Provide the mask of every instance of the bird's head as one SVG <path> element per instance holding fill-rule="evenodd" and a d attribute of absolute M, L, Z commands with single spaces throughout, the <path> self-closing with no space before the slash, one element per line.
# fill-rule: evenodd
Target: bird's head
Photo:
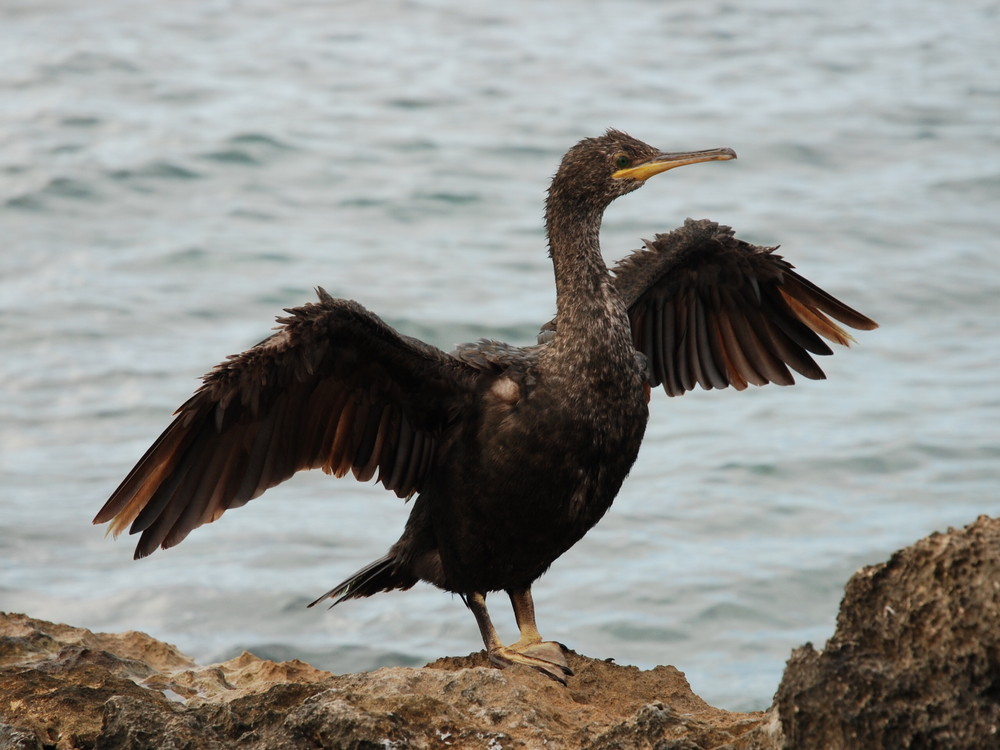
<path fill-rule="evenodd" d="M 676 167 L 706 161 L 736 159 L 733 149 L 724 148 L 687 152 L 663 152 L 618 130 L 608 130 L 604 135 L 582 140 L 570 149 L 563 158 L 549 191 L 549 203 L 557 202 L 564 206 L 575 204 L 589 210 L 603 211 L 613 200 L 642 186 L 648 178 Z"/>

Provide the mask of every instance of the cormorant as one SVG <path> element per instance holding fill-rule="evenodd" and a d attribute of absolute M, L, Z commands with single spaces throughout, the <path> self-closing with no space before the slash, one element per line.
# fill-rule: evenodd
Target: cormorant
<path fill-rule="evenodd" d="M 730 229 L 705 221 L 688 223 L 628 256 L 609 273 L 599 248 L 602 213 L 613 200 L 640 187 L 649 177 L 681 165 L 737 157 L 731 149 L 666 154 L 617 130 L 604 135 L 581 141 L 566 153 L 551 183 L 546 204 L 546 227 L 555 276 L 557 313 L 535 346 L 519 347 L 484 340 L 446 352 L 399 333 L 354 301 L 334 299 L 319 287 L 317 301 L 290 310 L 273 336 L 216 366 L 97 514 L 94 523 L 111 522 L 110 532 L 140 533 L 135 558 L 178 544 L 188 533 L 305 469 L 319 468 L 340 478 L 350 471 L 362 482 L 374 478 L 402 498 L 416 497 L 402 536 L 384 555 L 317 599 L 345 600 L 413 586 L 419 579 L 460 595 L 476 617 L 490 660 L 496 665 L 525 664 L 561 682 L 571 673 L 558 643 L 542 641 L 535 623 L 531 585 L 605 514 L 635 460 L 647 423 L 650 387 L 663 384 L 668 395 L 679 395 L 699 384 L 705 389 L 794 382 L 789 367 L 812 379 L 825 377 L 810 355 L 832 353 L 819 336 L 846 345 L 850 338 L 832 319 L 863 330 L 877 325 L 800 276 L 770 248 L 753 247 L 734 238 Z M 514 645 L 502 645 L 484 603 L 488 592 L 508 593 L 521 637 Z"/>

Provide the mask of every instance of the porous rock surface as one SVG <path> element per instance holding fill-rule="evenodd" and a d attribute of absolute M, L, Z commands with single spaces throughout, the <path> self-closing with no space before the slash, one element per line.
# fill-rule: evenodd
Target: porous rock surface
<path fill-rule="evenodd" d="M 887 562 L 861 569 L 848 582 L 838 617 L 836 631 L 821 653 L 808 644 L 793 651 L 774 701 L 789 747 L 837 750 L 859 748 L 937 748 L 1000 749 L 1000 521 L 983 516 L 965 529 L 933 534 L 894 554 Z"/>
<path fill-rule="evenodd" d="M 683 674 L 672 666 L 643 670 L 568 653 L 575 674 L 566 688 L 527 668 L 493 669 L 481 653 L 439 660 L 423 668 L 387 668 L 368 673 L 336 676 L 297 661 L 273 663 L 247 653 L 224 663 L 200 667 L 171 646 L 141 633 L 107 634 L 0 612 L 0 750 L 141 749 L 187 750 L 339 748 L 393 750 L 435 748 L 506 750 L 534 748 L 600 750 L 732 750 L 912 748 L 1000 748 L 1000 521 L 982 517 L 965 529 L 935 534 L 894 555 L 888 562 L 862 569 L 848 583 L 835 634 L 821 652 L 809 645 L 794 650 L 770 711 L 746 714 L 715 709 L 693 694 Z"/>
<path fill-rule="evenodd" d="M 221 664 L 198 666 L 174 648 L 142 633 L 102 634 L 14 614 L 0 615 L 0 749 L 140 748 L 210 750 L 217 748 L 397 748 L 513 749 L 518 748 L 667 748 L 750 747 L 734 743 L 760 723 L 764 714 L 735 714 L 713 708 L 692 693 L 684 675 L 671 666 L 645 671 L 569 653 L 569 663 L 576 673 L 567 688 L 527 668 L 516 667 L 501 671 L 489 666 L 483 653 L 439 660 L 423 668 L 386 668 L 367 673 L 336 676 L 297 661 L 273 663 L 247 653 Z"/>

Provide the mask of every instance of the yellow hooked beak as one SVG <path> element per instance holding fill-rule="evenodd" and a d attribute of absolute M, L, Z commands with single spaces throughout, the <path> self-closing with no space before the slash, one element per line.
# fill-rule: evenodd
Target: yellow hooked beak
<path fill-rule="evenodd" d="M 736 153 L 731 148 L 718 148 L 708 150 L 687 152 L 669 153 L 662 153 L 653 158 L 639 164 L 618 170 L 612 174 L 612 179 L 632 179 L 642 181 L 662 172 L 681 166 L 708 161 L 737 159 Z"/>

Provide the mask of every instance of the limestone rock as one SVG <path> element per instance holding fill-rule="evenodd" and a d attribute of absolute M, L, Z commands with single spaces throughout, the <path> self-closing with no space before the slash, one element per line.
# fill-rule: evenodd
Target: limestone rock
<path fill-rule="evenodd" d="M 868 748 L 1000 748 L 1000 521 L 983 516 L 965 529 L 934 534 L 897 553 L 886 563 L 863 568 L 848 581 L 835 634 L 820 653 L 809 644 L 793 651 L 775 700 L 789 748 L 863 749 Z"/>
<path fill-rule="evenodd" d="M 199 666 L 172 647 L 141 633 L 103 634 L 14 614 L 0 614 L 0 750 L 219 750 L 236 747 L 248 750 L 331 748 L 502 750 L 542 748 L 584 750 L 848 750 L 874 748 L 997 748 L 1000 740 L 1000 522 L 983 517 L 965 529 L 933 535 L 894 555 L 888 562 L 860 570 L 848 583 L 835 634 L 820 653 L 809 644 L 793 652 L 771 711 L 743 715 L 715 709 L 693 694 L 683 674 L 671 666 L 644 670 L 568 653 L 575 674 L 566 688 L 523 666 L 497 671 L 482 654 L 441 659 L 421 669 L 395 668 L 337 676 L 297 661 L 273 663 L 247 653 L 221 664 Z"/>
<path fill-rule="evenodd" d="M 671 666 L 642 671 L 570 653 L 567 658 L 576 673 L 568 689 L 527 668 L 494 669 L 482 653 L 439 660 L 422 669 L 386 668 L 369 673 L 335 676 L 296 661 L 273 663 L 247 653 L 221 664 L 199 667 L 170 646 L 141 633 L 107 635 L 10 614 L 0 616 L 0 748 L 56 748 L 213 750 L 234 747 L 263 750 L 271 748 L 437 748 L 505 750 L 519 748 L 589 748 L 593 750 L 686 747 L 713 748 L 740 740 L 762 721 L 763 715 L 730 713 L 713 708 L 692 693 L 684 675 Z"/>

